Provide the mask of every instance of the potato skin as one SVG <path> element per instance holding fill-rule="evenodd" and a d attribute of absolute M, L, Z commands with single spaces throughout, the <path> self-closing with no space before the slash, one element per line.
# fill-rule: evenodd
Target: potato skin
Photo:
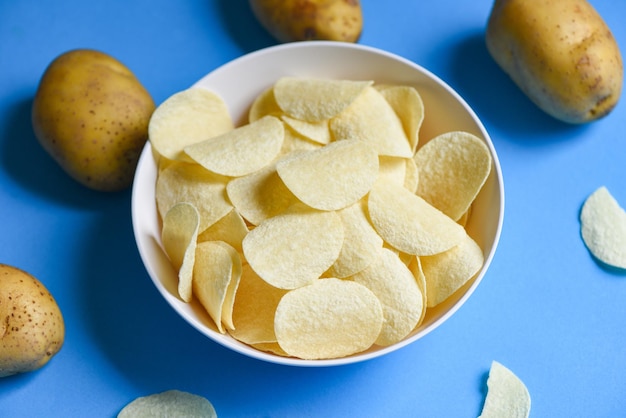
<path fill-rule="evenodd" d="M 15 267 L 0 264 L 0 377 L 36 370 L 47 364 L 52 357 L 59 352 L 64 342 L 65 328 L 61 312 L 53 297 L 43 284 L 31 275 Z"/>
<path fill-rule="evenodd" d="M 131 184 L 140 153 L 147 139 L 148 121 L 155 107 L 152 97 L 128 68 L 111 56 L 96 50 L 79 49 L 65 52 L 52 61 L 43 74 L 33 101 L 32 114 L 32 123 L 35 134 L 42 146 L 71 177 L 89 188 L 100 191 L 117 191 L 125 189 Z"/>
<path fill-rule="evenodd" d="M 361 5 L 359 0 L 250 0 L 249 2 L 252 10 L 257 19 L 268 32 L 280 42 L 287 42 L 311 40 L 325 40 L 349 42 L 357 42 L 362 32 L 363 21 Z"/>
<path fill-rule="evenodd" d="M 608 115 L 619 101 L 623 82 L 623 63 L 619 48 L 608 26 L 594 8 L 586 0 L 495 0 L 488 20 L 486 32 L 486 44 L 490 54 L 497 63 L 532 101 L 547 113 L 560 120 L 573 124 L 590 122 Z"/>

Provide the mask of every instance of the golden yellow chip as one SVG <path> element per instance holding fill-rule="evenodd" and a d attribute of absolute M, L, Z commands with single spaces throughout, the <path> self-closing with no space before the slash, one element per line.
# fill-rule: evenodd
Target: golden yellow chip
<path fill-rule="evenodd" d="M 405 161 L 410 159 L 396 157 L 380 156 L 379 159 L 379 178 L 383 177 L 395 183 L 400 185 L 404 185 L 406 176 L 407 165 Z"/>
<path fill-rule="evenodd" d="M 244 264 L 240 283 L 236 293 L 232 318 L 235 327 L 228 332 L 236 339 L 244 343 L 253 345 L 265 343 L 276 343 L 276 336 L 274 330 L 274 315 L 279 301 L 287 291 L 270 285 L 256 274 L 248 264 Z"/>
<path fill-rule="evenodd" d="M 313 78 L 283 77 L 274 84 L 274 97 L 279 107 L 288 115 L 294 118 L 311 122 L 316 122 L 332 118 L 349 106 L 367 87 L 373 85 L 372 81 L 361 81 L 322 79 Z"/>
<path fill-rule="evenodd" d="M 233 123 L 227 107 L 222 98 L 212 91 L 197 87 L 192 87 L 171 96 L 158 106 L 153 113 L 149 123 L 148 133 L 150 142 L 160 155 L 173 160 L 187 159 L 183 152 L 184 147 L 192 144 L 220 135 L 233 129 Z"/>
<path fill-rule="evenodd" d="M 233 177 L 247 175 L 260 169 L 271 163 L 281 150 L 284 137 L 284 125 L 278 118 L 271 116 L 266 116 L 248 125 L 244 125 L 219 136 L 188 146 L 184 148 L 186 154 L 205 168 L 217 174 Z"/>
<path fill-rule="evenodd" d="M 460 243 L 466 235 L 465 229 L 420 197 L 412 193 L 405 188 L 392 182 L 383 180 L 376 183 L 370 192 L 368 202 L 368 212 L 375 229 L 385 241 L 395 248 L 406 253 L 420 256 L 437 254 L 445 251 Z"/>
<path fill-rule="evenodd" d="M 394 252 L 387 249 L 381 249 L 379 256 L 369 267 L 353 276 L 354 281 L 363 285 L 372 291 L 382 304 L 384 320 L 380 335 L 376 339 L 376 345 L 387 346 L 397 343 L 406 337 L 417 325 L 425 308 L 422 293 L 413 274 Z"/>
<path fill-rule="evenodd" d="M 294 289 L 314 282 L 335 262 L 343 245 L 344 237 L 343 225 L 337 212 L 325 212 L 309 208 L 301 204 L 296 204 L 286 212 L 266 220 L 249 232 L 243 242 L 243 250 L 245 258 L 256 273 L 271 285 L 284 289 Z"/>
<path fill-rule="evenodd" d="M 406 164 L 404 184 L 405 188 L 413 193 L 417 192 L 419 181 L 419 170 L 413 158 L 409 158 L 404 160 Z"/>
<path fill-rule="evenodd" d="M 491 155 L 486 145 L 481 139 L 469 133 L 456 131 L 439 135 L 428 142 L 418 150 L 414 157 L 420 173 L 420 179 L 417 194 L 455 220 L 459 219 L 467 210 L 478 194 L 489 175 L 491 168 Z"/>
<path fill-rule="evenodd" d="M 419 93 L 414 87 L 410 86 L 390 86 L 380 89 L 381 94 L 391 106 L 402 122 L 406 134 L 412 151 L 415 152 L 419 142 L 419 133 L 424 117 L 424 107 L 423 102 Z"/>
<path fill-rule="evenodd" d="M 422 268 L 426 281 L 428 307 L 435 306 L 446 299 L 473 277 L 480 269 L 484 262 L 484 256 L 481 249 L 469 235 L 465 234 L 464 239 L 456 246 L 445 252 L 430 256 L 426 256 L 420 257 Z"/>
<path fill-rule="evenodd" d="M 344 228 L 344 241 L 339 255 L 336 261 L 325 274 L 327 277 L 345 278 L 359 272 L 364 269 L 376 259 L 383 244 L 383 240 L 374 229 L 367 216 L 366 202 L 364 199 L 338 212 Z"/>
<path fill-rule="evenodd" d="M 493 361 L 489 372 L 489 376 L 487 382 L 488 390 L 483 407 L 482 412 L 479 418 L 527 418 L 530 414 L 531 404 L 531 400 L 529 392 L 526 386 L 518 376 L 497 361 Z"/>
<path fill-rule="evenodd" d="M 234 294 L 240 281 L 242 265 L 238 253 L 233 248 L 222 242 L 207 241 L 197 244 L 193 277 L 193 292 L 215 323 L 221 333 L 225 333 L 224 326 L 233 329 L 232 314 L 232 309 L 234 301 Z"/>
<path fill-rule="evenodd" d="M 217 221 L 198 235 L 197 240 L 199 242 L 210 241 L 222 241 L 228 244 L 240 252 L 242 251 L 242 243 L 243 239 L 247 234 L 249 230 L 244 220 L 236 209 L 232 209 L 229 213 Z"/>
<path fill-rule="evenodd" d="M 401 121 L 389 104 L 379 92 L 372 87 L 367 87 L 351 106 L 330 121 L 330 130 L 336 140 L 357 139 L 363 141 L 380 155 L 410 158 L 414 155 Z"/>
<path fill-rule="evenodd" d="M 406 264 L 409 269 L 412 273 L 419 287 L 422 294 L 422 305 L 424 308 L 421 316 L 417 323 L 418 327 L 423 321 L 428 308 L 427 299 L 427 286 L 426 281 L 421 264 L 420 258 L 414 255 Z"/>
<path fill-rule="evenodd" d="M 227 214 L 233 208 L 226 195 L 226 185 L 228 178 L 214 174 L 194 163 L 188 163 L 176 161 L 169 165 L 157 177 L 155 194 L 159 215 L 163 218 L 168 210 L 174 205 L 181 202 L 191 203 L 198 211 L 200 218 L 199 232 L 203 232 L 207 228 Z"/>
<path fill-rule="evenodd" d="M 169 390 L 167 391 L 153 394 L 136 398 L 122 409 L 117 416 L 117 418 L 137 418 L 160 417 L 190 417 L 217 418 L 217 414 L 213 405 L 204 397 L 187 392 L 176 390 Z"/>
<path fill-rule="evenodd" d="M 382 327 L 383 319 L 382 307 L 377 297 L 366 287 L 353 281 L 329 278 L 319 280 L 309 285 L 291 291 L 284 295 L 277 307 L 275 317 L 275 331 L 278 343 L 285 352 L 292 356 L 304 359 L 327 359 L 347 356 L 367 350 L 376 340 Z"/>
<path fill-rule="evenodd" d="M 288 208 L 299 201 L 284 184 L 278 174 L 274 165 L 272 165 L 250 175 L 234 179 L 229 182 L 226 188 L 228 197 L 241 216 L 253 225 L 257 225 L 266 219 L 270 218 L 283 212 Z"/>
<path fill-rule="evenodd" d="M 358 201 L 368 192 L 378 176 L 378 157 L 374 151 L 363 142 L 356 140 L 344 140 L 335 142 L 313 151 L 294 153 L 277 162 L 276 167 L 278 174 L 290 191 L 304 203 L 314 208 L 322 210 L 336 210 L 344 208 Z"/>
<path fill-rule="evenodd" d="M 297 133 L 306 138 L 320 144 L 325 145 L 331 142 L 331 136 L 327 120 L 316 122 L 303 121 L 301 120 L 292 118 L 286 115 L 281 116 L 282 121 Z"/>
<path fill-rule="evenodd" d="M 200 220 L 200 216 L 196 208 L 191 204 L 185 202 L 174 205 L 164 216 L 161 236 L 164 249 L 174 267 L 178 273 L 178 293 L 182 300 L 186 302 L 190 302 L 192 298 L 192 279 L 195 256 L 196 244 L 199 228 Z"/>
<path fill-rule="evenodd" d="M 248 113 L 249 124 L 265 116 L 274 116 L 278 117 L 283 114 L 274 97 L 273 86 L 264 91 L 255 98 Z"/>
<path fill-rule="evenodd" d="M 606 187 L 602 186 L 589 196 L 583 205 L 580 216 L 582 238 L 590 252 L 600 261 L 608 265 L 626 270 L 626 213 Z"/>
<path fill-rule="evenodd" d="M 285 125 L 285 136 L 280 154 L 280 156 L 285 156 L 293 152 L 309 151 L 321 148 L 323 145 L 317 142 L 311 140 L 300 134 L 287 125 Z"/>

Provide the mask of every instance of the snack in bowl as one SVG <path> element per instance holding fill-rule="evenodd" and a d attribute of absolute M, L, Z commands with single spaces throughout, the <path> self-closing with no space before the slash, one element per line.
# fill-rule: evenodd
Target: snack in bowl
<path fill-rule="evenodd" d="M 164 158 L 150 148 L 144 155 L 152 173 L 147 178 L 139 168 L 133 194 L 133 219 L 140 252 L 152 278 L 166 299 L 191 323 L 213 339 L 247 355 L 285 364 L 341 364 L 374 357 L 398 348 L 426 334 L 452 313 L 472 292 L 490 261 L 499 235 L 502 214 L 501 181 L 497 159 L 483 128 L 463 102 L 454 123 L 446 124 L 428 116 L 430 102 L 433 114 L 458 106 L 460 98 L 414 64 L 367 47 L 327 43 L 299 43 L 257 52 L 223 67 L 190 88 L 208 90 L 223 98 L 235 127 L 232 131 L 181 147 L 179 160 Z M 218 208 L 210 222 L 200 220 L 199 237 L 215 227 L 221 234 L 211 233 L 207 241 L 225 246 L 233 257 L 217 257 L 232 267 L 220 268 L 221 295 L 209 316 L 196 296 L 188 304 L 179 297 L 177 274 L 161 246 L 161 226 L 170 209 L 183 201 L 198 207 L 198 214 Z M 418 195 L 419 165 L 415 157 L 423 143 L 450 132 L 488 145 L 474 148 L 484 156 L 472 160 L 490 162 L 473 201 L 471 214 L 461 216 L 463 226 Z M 464 260 L 473 259 L 472 268 L 458 269 L 453 285 L 444 278 L 433 282 L 441 302 L 428 308 L 426 283 L 420 259 L 453 250 Z M 208 170 L 202 162 L 214 158 L 201 149 L 220 154 L 229 144 L 224 135 L 241 144 L 253 144 L 247 135 L 276 138 L 275 120 L 281 124 L 283 133 L 279 152 L 273 138 L 261 152 L 252 145 L 237 148 L 236 171 Z M 330 72 L 316 63 L 318 75 L 311 76 L 311 67 L 298 58 L 321 52 L 324 61 L 344 54 L 372 64 L 373 78 L 357 72 L 350 78 L 344 76 L 352 66 L 348 61 Z M 254 60 L 264 77 L 254 80 L 255 87 L 229 96 L 219 78 L 230 70 L 238 74 Z M 362 319 L 367 325 L 347 329 L 338 336 L 328 330 L 337 329 L 341 315 Z M 204 174 L 169 176 L 168 187 L 158 186 L 169 171 L 192 172 L 202 169 Z M 269 127 L 240 136 L 242 131 L 266 119 Z M 344 302 L 320 308 L 319 301 L 327 301 L 326 291 Z M 314 321 L 293 321 L 294 316 L 326 312 Z M 277 72 L 267 59 L 273 55 L 289 67 Z M 397 80 L 384 76 L 387 63 L 396 67 Z M 480 218 L 495 212 L 484 235 Z M 305 347 L 295 342 L 304 335 L 314 338 Z M 485 194 L 495 202 L 495 207 L 485 207 Z M 152 205 L 149 223 L 144 212 L 151 200 Z M 432 100 L 444 94 L 449 102 Z M 348 93 L 325 94 L 336 89 Z M 191 189 L 190 198 L 180 192 Z M 386 202 L 388 196 L 394 196 L 392 205 Z M 228 160 L 226 152 L 218 165 Z M 158 119 L 160 125 L 167 126 L 165 119 Z M 459 245 L 469 240 L 476 245 Z M 221 324 L 213 322 L 221 314 Z M 203 203 L 215 198 L 216 204 Z M 233 234 L 223 225 L 231 225 Z"/>

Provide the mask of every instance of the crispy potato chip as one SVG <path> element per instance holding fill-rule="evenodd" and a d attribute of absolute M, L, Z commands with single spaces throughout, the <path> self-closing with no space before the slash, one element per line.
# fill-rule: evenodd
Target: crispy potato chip
<path fill-rule="evenodd" d="M 464 239 L 456 246 L 445 252 L 429 256 L 420 257 L 422 268 L 426 281 L 428 307 L 435 306 L 446 299 L 473 277 L 480 269 L 484 262 L 484 256 L 482 250 L 478 245 L 469 235 L 465 234 Z"/>
<path fill-rule="evenodd" d="M 274 315 L 279 302 L 287 291 L 272 286 L 258 276 L 248 264 L 244 264 L 240 283 L 236 294 L 233 312 L 234 329 L 228 331 L 237 340 L 250 345 L 276 343 L 276 336 L 274 330 Z"/>
<path fill-rule="evenodd" d="M 607 265 L 626 270 L 626 213 L 606 187 L 602 186 L 592 193 L 586 200 L 583 205 L 580 216 L 582 238 L 589 251 L 599 260 Z"/>
<path fill-rule="evenodd" d="M 197 87 L 193 87 L 172 95 L 157 107 L 153 113 L 149 123 L 148 132 L 150 142 L 153 148 L 157 150 L 160 155 L 173 160 L 188 160 L 182 151 L 186 146 L 220 135 L 233 129 L 233 123 L 227 107 L 222 98 L 212 91 Z"/>
<path fill-rule="evenodd" d="M 364 351 L 374 343 L 380 332 L 383 321 L 382 307 L 377 297 L 367 287 L 352 281 L 333 278 L 319 280 L 309 285 L 291 291 L 284 295 L 277 307 L 275 317 L 275 331 L 278 343 L 283 350 L 292 356 L 304 359 L 324 359 L 344 357 Z"/>
<path fill-rule="evenodd" d="M 273 86 L 264 91 L 256 97 L 252 104 L 248 113 L 249 124 L 265 116 L 274 116 L 278 117 L 284 114 L 276 102 L 274 95 Z"/>
<path fill-rule="evenodd" d="M 394 252 L 387 249 L 381 249 L 379 256 L 369 267 L 353 276 L 354 281 L 363 285 L 372 291 L 380 301 L 383 309 L 384 320 L 380 334 L 377 338 L 375 344 L 382 346 L 389 346 L 402 340 L 415 328 L 419 321 L 425 308 L 422 293 L 413 274 Z"/>
<path fill-rule="evenodd" d="M 164 249 L 170 260 L 174 268 L 177 270 L 179 279 L 178 290 L 179 295 L 183 301 L 190 302 L 192 298 L 192 279 L 195 256 L 196 244 L 200 221 L 200 216 L 196 208 L 191 204 L 183 202 L 175 205 L 169 209 L 164 217 L 161 236 Z"/>
<path fill-rule="evenodd" d="M 363 141 L 380 155 L 410 158 L 414 155 L 401 121 L 389 104 L 376 89 L 369 87 L 357 98 L 351 106 L 330 121 L 330 130 L 335 140 L 356 139 Z"/>
<path fill-rule="evenodd" d="M 344 241 L 344 229 L 339 215 L 335 212 L 318 211 L 297 203 L 286 212 L 266 220 L 249 232 L 243 241 L 243 250 L 245 258 L 256 273 L 271 285 L 284 289 L 294 289 L 315 282 L 337 259 Z"/>
<path fill-rule="evenodd" d="M 250 175 L 234 179 L 229 182 L 226 188 L 228 197 L 241 216 L 253 225 L 257 225 L 266 219 L 273 217 L 283 212 L 288 208 L 299 201 L 295 195 L 287 188 L 278 174 L 274 164 Z"/>
<path fill-rule="evenodd" d="M 405 188 L 413 193 L 417 192 L 419 181 L 419 171 L 414 159 L 413 158 L 409 158 L 404 160 L 406 164 L 404 184 Z"/>
<path fill-rule="evenodd" d="M 418 150 L 414 157 L 420 173 L 420 181 L 418 187 L 417 194 L 455 220 L 459 219 L 467 210 L 479 192 L 489 175 L 491 168 L 491 155 L 486 145 L 481 139 L 469 133 L 456 131 L 439 135 L 428 142 Z"/>
<path fill-rule="evenodd" d="M 278 174 L 289 190 L 303 202 L 311 207 L 322 210 L 338 210 L 346 207 L 358 201 L 368 192 L 378 176 L 378 157 L 374 151 L 363 142 L 356 140 L 345 140 L 335 142 L 313 151 L 294 153 L 277 162 L 276 167 Z"/>
<path fill-rule="evenodd" d="M 460 243 L 466 234 L 465 229 L 420 197 L 412 193 L 405 188 L 392 182 L 383 180 L 376 183 L 370 192 L 368 202 L 368 210 L 370 218 L 374 227 L 384 240 L 397 249 L 406 253 L 420 256 L 437 254 L 445 251 Z"/>
<path fill-rule="evenodd" d="M 210 401 L 201 396 L 190 393 L 177 390 L 168 390 L 168 391 L 137 398 L 128 404 L 121 410 L 117 416 L 119 418 L 143 418 L 166 417 L 190 417 L 217 418 L 217 413 Z"/>
<path fill-rule="evenodd" d="M 163 218 L 168 210 L 174 205 L 181 202 L 187 202 L 191 204 L 197 209 L 200 216 L 199 233 L 203 232 L 207 228 L 227 214 L 233 208 L 226 195 L 226 185 L 228 178 L 211 173 L 201 166 L 194 163 L 188 163 L 176 161 L 171 164 L 161 172 L 157 179 L 156 186 L 156 201 L 159 214 Z"/>
<path fill-rule="evenodd" d="M 232 329 L 234 326 L 232 322 L 232 308 L 234 301 L 234 294 L 241 278 L 242 263 L 238 253 L 232 247 L 222 242 L 205 241 L 197 244 L 193 277 L 193 293 L 198 299 L 214 321 L 219 331 L 224 334 L 224 325 Z"/>
<path fill-rule="evenodd" d="M 228 244 L 240 252 L 242 251 L 242 243 L 243 239 L 247 234 L 249 230 L 244 220 L 236 209 L 232 209 L 229 213 L 220 219 L 201 233 L 197 238 L 197 242 L 212 241 L 222 241 Z"/>
<path fill-rule="evenodd" d="M 487 382 L 488 390 L 482 412 L 479 418 L 526 418 L 530 415 L 531 399 L 528 390 L 524 383 L 510 370 L 498 362 L 493 360 L 490 370 Z"/>
<path fill-rule="evenodd" d="M 309 151 L 318 149 L 324 146 L 319 143 L 313 141 L 298 133 L 291 128 L 287 125 L 285 125 L 285 136 L 281 150 L 278 158 L 286 156 L 292 152 Z"/>
<path fill-rule="evenodd" d="M 404 185 L 406 176 L 407 165 L 405 161 L 409 159 L 404 158 L 384 156 L 379 156 L 379 178 L 383 177 L 397 184 Z"/>
<path fill-rule="evenodd" d="M 281 356 L 285 357 L 289 356 L 279 345 L 277 342 L 270 342 L 268 343 L 263 343 L 251 344 L 253 347 L 261 351 L 267 352 Z"/>
<path fill-rule="evenodd" d="M 317 122 L 334 117 L 350 105 L 367 87 L 372 85 L 373 81 L 361 81 L 322 79 L 313 78 L 283 77 L 274 84 L 274 97 L 279 107 L 288 115 L 294 118 L 311 122 Z"/>
<path fill-rule="evenodd" d="M 366 201 L 362 200 L 348 207 L 338 211 L 340 217 L 344 228 L 344 241 L 339 256 L 335 262 L 325 274 L 326 277 L 345 278 L 361 271 L 371 264 L 378 256 L 380 250 L 383 244 L 383 240 L 374 229 L 367 216 Z"/>
<path fill-rule="evenodd" d="M 297 133 L 308 139 L 320 144 L 325 145 L 331 142 L 331 136 L 327 120 L 316 122 L 303 121 L 298 119 L 292 118 L 286 115 L 281 116 L 282 121 Z"/>
<path fill-rule="evenodd" d="M 284 137 L 284 125 L 278 118 L 271 116 L 266 116 L 248 125 L 244 125 L 219 136 L 188 146 L 184 148 L 186 154 L 205 168 L 217 174 L 233 177 L 247 175 L 260 169 L 271 163 L 281 150 Z"/>
<path fill-rule="evenodd" d="M 427 300 L 427 286 L 426 281 L 421 264 L 420 258 L 416 256 L 412 256 L 411 259 L 406 262 L 407 266 L 412 273 L 420 289 L 422 296 L 422 305 L 424 308 L 421 316 L 418 322 L 417 327 L 421 324 L 424 319 L 428 307 Z"/>
<path fill-rule="evenodd" d="M 424 117 L 424 107 L 423 102 L 419 93 L 413 86 L 399 85 L 397 86 L 389 86 L 380 90 L 381 94 L 391 106 L 394 111 L 398 116 L 401 121 L 410 144 L 410 148 L 414 153 L 417 148 L 419 141 L 419 133 Z"/>

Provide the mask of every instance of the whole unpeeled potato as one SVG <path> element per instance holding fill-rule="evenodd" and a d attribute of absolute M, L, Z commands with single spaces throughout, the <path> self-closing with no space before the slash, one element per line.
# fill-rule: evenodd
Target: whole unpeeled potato
<path fill-rule="evenodd" d="M 362 31 L 363 21 L 361 5 L 359 0 L 250 0 L 249 2 L 252 10 L 257 19 L 268 32 L 281 42 L 286 42 L 310 40 L 323 40 L 353 42 L 358 41 Z"/>
<path fill-rule="evenodd" d="M 0 377 L 36 370 L 45 365 L 61 348 L 64 341 L 65 331 L 64 322 L 60 309 L 53 297 L 43 284 L 31 275 L 15 267 L 0 264 Z"/>
<path fill-rule="evenodd" d="M 116 59 L 100 51 L 79 49 L 65 52 L 52 61 L 41 78 L 32 106 L 32 123 L 36 136 L 43 147 L 70 176 L 89 188 L 101 191 L 118 191 L 129 187 L 132 182 L 139 156 L 147 138 L 148 123 L 155 106 L 151 96 L 131 71 Z"/>
<path fill-rule="evenodd" d="M 495 0 L 487 25 L 486 34 L 486 45 L 491 55 L 498 64 L 533 102 L 546 112 L 558 119 L 570 123 L 582 123 L 594 121 L 610 113 L 617 103 L 621 93 L 623 81 L 623 63 L 619 48 L 607 24 L 592 6 L 585 0 Z"/>

